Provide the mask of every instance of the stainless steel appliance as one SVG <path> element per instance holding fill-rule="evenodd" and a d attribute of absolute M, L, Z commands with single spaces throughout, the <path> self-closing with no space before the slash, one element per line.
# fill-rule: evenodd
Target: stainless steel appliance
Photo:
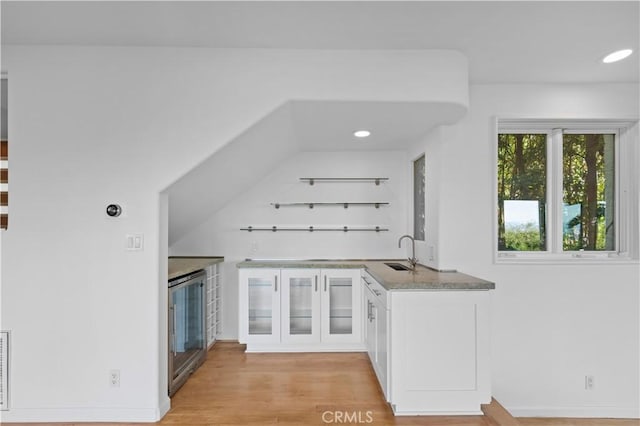
<path fill-rule="evenodd" d="M 169 395 L 172 396 L 184 383 L 188 378 L 206 359 L 205 307 L 206 275 L 204 269 L 169 281 L 169 355 L 168 359 L 169 369 Z"/>

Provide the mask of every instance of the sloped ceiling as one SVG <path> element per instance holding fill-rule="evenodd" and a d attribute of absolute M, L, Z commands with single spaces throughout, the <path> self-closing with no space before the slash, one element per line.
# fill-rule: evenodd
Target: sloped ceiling
<path fill-rule="evenodd" d="M 464 115 L 466 108 L 461 105 L 443 103 L 389 102 L 290 101 L 276 109 L 189 172 L 166 190 L 169 195 L 169 244 L 171 245 L 193 228 L 202 223 L 231 200 L 252 187 L 278 166 L 281 161 L 301 151 L 404 150 L 408 144 L 438 125 L 454 122 Z M 363 140 L 354 137 L 352 132 L 358 128 L 366 128 L 372 132 L 371 136 Z"/>
<path fill-rule="evenodd" d="M 251 187 L 270 171 L 283 159 L 298 151 L 291 122 L 290 104 L 286 104 L 273 111 L 247 130 L 241 135 L 226 145 L 169 187 L 166 191 L 169 196 L 169 244 L 171 245 L 191 228 L 198 225 L 240 193 Z"/>

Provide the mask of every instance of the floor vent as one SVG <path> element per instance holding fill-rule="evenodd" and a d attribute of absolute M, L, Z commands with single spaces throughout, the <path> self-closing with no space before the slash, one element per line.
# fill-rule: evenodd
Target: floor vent
<path fill-rule="evenodd" d="M 0 332 L 0 410 L 8 410 L 9 386 L 9 379 L 8 375 L 9 363 L 9 332 L 5 331 Z"/>

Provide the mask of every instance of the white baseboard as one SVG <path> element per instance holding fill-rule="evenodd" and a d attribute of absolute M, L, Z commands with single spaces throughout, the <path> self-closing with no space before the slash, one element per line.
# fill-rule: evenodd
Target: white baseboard
<path fill-rule="evenodd" d="M 223 334 L 217 336 L 216 339 L 216 340 L 221 341 L 238 341 L 238 335 L 234 335 L 226 334 L 223 333 Z"/>
<path fill-rule="evenodd" d="M 640 418 L 640 407 L 621 407 L 599 406 L 556 407 L 514 407 L 504 406 L 513 417 L 559 417 L 582 418 L 624 418 L 635 419 Z"/>
<path fill-rule="evenodd" d="M 163 418 L 166 413 L 170 410 L 171 406 L 171 401 L 169 397 L 167 396 L 162 402 L 161 400 L 160 406 L 158 410 L 157 416 L 157 420 L 159 420 Z"/>
<path fill-rule="evenodd" d="M 157 408 L 11 408 L 7 411 L 0 412 L 0 423 L 10 422 L 23 423 L 76 422 L 155 422 L 160 419 L 159 415 L 166 408 L 163 403 L 163 407 Z"/>
<path fill-rule="evenodd" d="M 280 353 L 318 352 L 366 352 L 367 350 L 363 343 L 343 344 L 308 344 L 288 345 L 279 343 L 277 344 L 247 344 L 246 352 L 251 353 L 271 352 Z"/>

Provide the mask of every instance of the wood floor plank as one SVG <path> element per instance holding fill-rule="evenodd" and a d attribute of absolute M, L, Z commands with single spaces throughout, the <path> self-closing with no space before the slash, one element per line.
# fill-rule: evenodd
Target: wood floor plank
<path fill-rule="evenodd" d="M 492 422 L 494 424 L 498 426 L 521 426 L 518 420 L 511 415 L 499 402 L 492 398 L 491 403 L 487 404 L 481 406 L 483 412 Z"/>

